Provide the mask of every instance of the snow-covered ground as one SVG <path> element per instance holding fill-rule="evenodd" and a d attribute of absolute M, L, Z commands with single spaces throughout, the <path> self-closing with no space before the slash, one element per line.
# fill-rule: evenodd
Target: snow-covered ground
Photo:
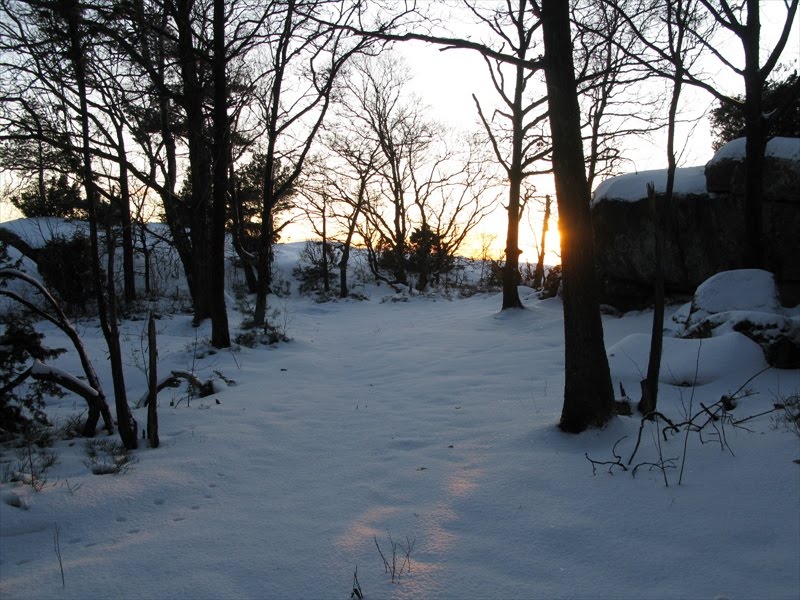
<path fill-rule="evenodd" d="M 602 465 L 595 475 L 586 455 L 598 461 L 613 461 L 613 448 L 624 464 L 633 451 L 641 421 L 635 417 L 618 417 L 606 429 L 572 436 L 557 430 L 564 376 L 562 307 L 559 299 L 538 300 L 530 289 L 520 288 L 527 310 L 499 312 L 500 298 L 492 294 L 455 299 L 413 297 L 401 303 L 390 289 L 372 286 L 367 301 L 317 303 L 309 297 L 270 298 L 274 322 L 293 339 L 288 343 L 212 353 L 208 349 L 209 325 L 193 329 L 190 315 L 165 316 L 158 321 L 160 370 L 189 369 L 205 380 L 218 372 L 237 383 L 210 397 L 187 400 L 185 389 L 166 389 L 159 397 L 161 448 L 135 450 L 136 462 L 122 475 L 94 475 L 87 466 L 83 439 L 57 441 L 58 464 L 50 468 L 40 492 L 21 482 L 0 483 L 0 596 L 4 598 L 349 598 L 355 569 L 365 598 L 798 598 L 800 594 L 800 464 L 800 437 L 776 426 L 770 414 L 744 423 L 750 431 L 722 423 L 688 435 L 669 435 L 659 444 L 654 425 L 646 425 L 635 463 L 674 459 L 676 468 L 665 471 L 641 467 L 635 475 Z M 766 365 L 759 347 L 736 332 L 705 340 L 666 339 L 658 407 L 675 422 L 733 392 Z M 647 361 L 651 312 L 603 318 L 613 377 L 635 400 Z M 778 398 L 800 391 L 799 371 L 769 370 L 754 378 L 733 414 L 738 418 L 768 410 Z M 124 321 L 122 327 L 128 393 L 132 403 L 146 391 L 143 363 L 145 321 Z M 111 389 L 102 336 L 93 322 L 79 322 L 79 327 L 109 393 Z M 59 422 L 83 410 L 80 398 L 68 396 L 51 402 L 48 412 Z M 393 584 L 377 548 L 392 562 L 392 538 L 401 575 Z M 51 326 L 39 325 L 49 346 L 70 346 Z M 5 449 L 1 457 L 10 470 L 26 460 L 26 453 Z M 78 373 L 78 358 L 70 351 L 53 364 Z M 284 273 L 289 273 L 296 253 L 282 252 Z M 230 306 L 234 335 L 243 316 Z M 683 483 L 677 483 L 686 444 Z M 144 425 L 146 408 L 133 413 Z"/>

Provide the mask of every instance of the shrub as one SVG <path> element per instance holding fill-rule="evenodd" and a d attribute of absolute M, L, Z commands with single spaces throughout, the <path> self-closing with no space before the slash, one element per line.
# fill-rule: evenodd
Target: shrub
<path fill-rule="evenodd" d="M 555 297 L 559 291 L 562 279 L 562 270 L 561 265 L 557 265 L 550 268 L 547 272 L 542 287 L 542 291 L 540 295 L 541 298 L 548 298 Z"/>
<path fill-rule="evenodd" d="M 93 277 L 91 271 L 91 246 L 89 240 L 82 233 L 78 232 L 70 239 L 60 235 L 48 241 L 39 253 L 38 269 L 46 285 L 57 293 L 69 308 L 86 310 L 86 302 L 92 298 L 94 292 Z"/>
<path fill-rule="evenodd" d="M 314 241 L 308 241 L 301 252 L 298 266 L 293 271 L 294 275 L 300 282 L 300 292 L 304 294 L 324 290 L 324 281 L 327 265 L 327 274 L 329 286 L 333 286 L 335 281 L 334 269 L 340 260 L 340 254 L 332 244 L 324 244 L 324 251 L 322 242 Z"/>
<path fill-rule="evenodd" d="M 59 356 L 65 350 L 45 348 L 42 344 L 42 335 L 36 332 L 30 324 L 24 320 L 7 318 L 0 322 L 2 329 L 0 336 L 0 388 L 5 390 L 0 396 L 0 423 L 2 423 L 2 433 L 12 437 L 35 430 L 38 426 L 47 425 L 48 421 L 42 409 L 45 395 L 59 396 L 63 395 L 59 388 L 52 383 L 29 381 L 22 385 L 8 389 L 4 389 L 24 372 L 32 358 L 41 361 Z"/>

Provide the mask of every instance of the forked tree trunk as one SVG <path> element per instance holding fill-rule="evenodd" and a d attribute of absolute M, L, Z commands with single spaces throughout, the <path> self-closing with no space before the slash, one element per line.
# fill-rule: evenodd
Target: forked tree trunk
<path fill-rule="evenodd" d="M 86 79 L 85 57 L 83 51 L 83 42 L 80 30 L 80 6 L 76 0 L 66 0 L 59 4 L 58 10 L 66 22 L 68 32 L 69 58 L 74 71 L 79 101 L 79 115 L 81 127 L 82 161 L 82 176 L 87 198 L 92 256 L 92 267 L 100 324 L 108 347 L 114 387 L 119 435 L 124 446 L 129 449 L 135 449 L 138 445 L 135 422 L 132 417 L 127 401 L 124 380 L 124 373 L 116 321 L 115 300 L 113 285 L 113 272 L 107 273 L 109 298 L 105 296 L 106 292 L 101 284 L 103 279 L 99 253 L 97 214 L 97 191 L 95 187 L 90 149 L 89 118 Z M 109 246 L 109 269 L 113 268 L 113 248 Z"/>

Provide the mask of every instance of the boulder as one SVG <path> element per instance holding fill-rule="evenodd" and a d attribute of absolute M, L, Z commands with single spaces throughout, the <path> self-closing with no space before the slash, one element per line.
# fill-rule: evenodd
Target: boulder
<path fill-rule="evenodd" d="M 665 213 L 665 287 L 668 294 L 691 294 L 698 285 L 716 273 L 746 267 L 743 174 L 744 140 L 735 140 L 722 148 L 706 166 L 677 169 L 673 199 Z M 645 307 L 651 299 L 655 271 L 654 250 L 654 225 L 645 185 L 653 180 L 658 194 L 666 189 L 666 170 L 659 170 L 619 176 L 603 182 L 595 193 L 592 204 L 593 223 L 602 302 L 627 310 Z M 800 301 L 800 204 L 800 138 L 775 138 L 768 146 L 765 162 L 765 184 L 763 201 L 765 255 L 766 267 L 776 275 L 785 303 L 794 304 Z"/>
<path fill-rule="evenodd" d="M 762 270 L 744 269 L 718 273 L 700 285 L 693 296 L 688 312 L 678 311 L 683 315 L 682 328 L 678 333 L 679 338 L 704 338 L 715 337 L 732 332 L 739 332 L 761 346 L 768 364 L 778 368 L 800 368 L 800 313 L 793 315 L 781 305 L 778 288 L 772 274 Z"/>

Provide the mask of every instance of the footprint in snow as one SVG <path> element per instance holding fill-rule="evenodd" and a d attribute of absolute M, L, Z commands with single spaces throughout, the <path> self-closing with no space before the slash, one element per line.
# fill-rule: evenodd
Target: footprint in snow
<path fill-rule="evenodd" d="M 154 504 L 160 506 L 164 504 L 165 502 L 165 500 L 160 498 L 154 500 Z"/>

